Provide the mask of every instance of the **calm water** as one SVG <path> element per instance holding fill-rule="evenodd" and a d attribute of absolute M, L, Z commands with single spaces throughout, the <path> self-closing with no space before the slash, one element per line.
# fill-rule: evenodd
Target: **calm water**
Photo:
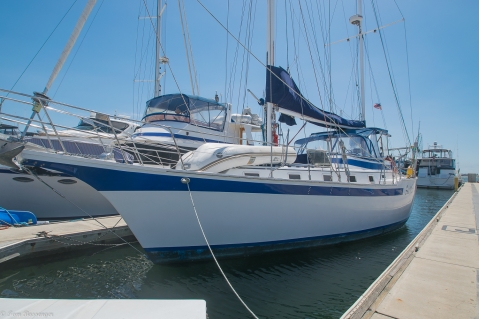
<path fill-rule="evenodd" d="M 451 196 L 454 191 L 418 189 L 411 216 L 405 226 L 392 233 L 361 241 L 300 252 L 220 261 L 221 266 L 237 291 L 256 315 L 263 318 L 339 318 L 424 227 Z M 12 267 L 0 273 L 0 285 L 1 297 L 24 298 L 83 298 L 206 299 L 209 318 L 250 318 L 248 313 L 230 290 L 213 262 L 168 266 L 153 265 L 130 247 L 123 246 L 87 255 L 78 256 L 34 266 Z"/>

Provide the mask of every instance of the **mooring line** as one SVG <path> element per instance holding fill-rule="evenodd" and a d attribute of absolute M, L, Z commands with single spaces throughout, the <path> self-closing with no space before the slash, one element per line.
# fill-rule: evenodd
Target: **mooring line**
<path fill-rule="evenodd" d="M 216 264 L 222 275 L 233 292 L 244 306 L 250 313 L 254 318 L 258 319 L 258 318 L 253 312 L 246 304 L 236 291 L 226 276 L 216 258 L 206 236 L 202 226 L 197 212 L 189 185 L 190 179 L 188 178 L 183 178 L 181 179 L 182 183 L 186 184 L 188 189 L 193 208 L 202 234 L 210 252 Z"/>
<path fill-rule="evenodd" d="M 120 239 L 122 241 L 127 244 L 139 253 L 145 257 L 145 253 L 140 252 L 140 251 L 124 239 L 109 228 L 103 224 L 76 204 L 67 198 L 43 180 L 36 174 L 35 173 L 24 166 L 22 166 L 22 170 L 23 168 L 27 173 L 32 175 L 33 176 L 38 180 L 60 196 L 79 209 L 84 213 L 87 215 L 100 225 L 106 230 L 110 232 Z"/>

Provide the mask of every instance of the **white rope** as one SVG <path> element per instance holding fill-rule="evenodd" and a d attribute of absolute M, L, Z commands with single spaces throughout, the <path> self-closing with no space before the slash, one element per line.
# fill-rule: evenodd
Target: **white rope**
<path fill-rule="evenodd" d="M 198 215 L 194 202 L 191 191 L 189 185 L 190 180 L 187 178 L 181 180 L 183 184 L 184 182 L 187 186 L 192 204 L 198 223 L 203 236 L 205 241 L 212 256 L 216 264 L 222 275 L 233 292 L 244 306 L 250 313 L 254 318 L 258 319 L 258 318 L 242 299 L 236 291 L 226 276 L 218 262 L 212 250 L 205 234 Z"/>

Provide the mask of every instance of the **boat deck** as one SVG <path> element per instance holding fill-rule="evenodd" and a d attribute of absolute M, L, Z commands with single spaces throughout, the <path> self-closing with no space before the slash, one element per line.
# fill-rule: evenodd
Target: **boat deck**
<path fill-rule="evenodd" d="M 93 219 L 87 219 L 63 222 L 59 222 L 21 227 L 11 227 L 7 229 L 0 230 L 0 265 L 5 262 L 12 259 L 27 259 L 50 256 L 50 255 L 82 249 L 97 247 L 105 247 L 124 242 L 119 236 L 129 241 L 134 241 L 135 239 L 129 228 L 120 216 L 112 216 Z"/>
<path fill-rule="evenodd" d="M 475 183 L 466 183 L 447 203 L 415 239 L 341 318 L 383 319 L 392 318 L 404 319 L 409 318 L 478 318 L 479 308 L 479 244 L 478 240 L 479 184 Z"/>

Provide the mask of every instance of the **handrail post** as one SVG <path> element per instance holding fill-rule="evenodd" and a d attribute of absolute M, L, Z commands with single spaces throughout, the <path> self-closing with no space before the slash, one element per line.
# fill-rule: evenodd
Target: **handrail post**
<path fill-rule="evenodd" d="M 110 116 L 108 114 L 107 116 L 108 122 L 112 130 L 114 135 L 117 142 L 117 144 L 120 148 L 120 151 L 125 162 L 126 165 L 128 162 L 124 152 L 120 143 L 118 137 L 116 133 L 116 129 L 113 126 L 110 120 Z M 113 152 L 113 149 L 112 150 Z"/>
<path fill-rule="evenodd" d="M 37 115 L 44 130 L 48 141 L 53 151 L 55 151 L 55 149 L 52 142 L 51 141 L 51 140 L 48 133 L 47 129 L 44 124 L 42 119 L 39 113 L 37 113 Z"/>
<path fill-rule="evenodd" d="M 43 109 L 49 121 L 50 125 L 54 131 L 60 144 L 62 149 L 64 153 L 69 153 L 66 150 L 56 129 L 55 126 L 51 120 L 51 119 L 48 113 L 46 108 L 41 101 L 39 102 L 43 105 Z"/>
<path fill-rule="evenodd" d="M 185 167 L 183 161 L 182 156 L 179 149 L 175 138 L 173 132 L 170 128 L 170 127 L 165 126 L 166 129 L 168 129 L 171 135 L 173 141 L 174 141 L 177 152 L 182 166 L 182 169 L 185 170 Z"/>

